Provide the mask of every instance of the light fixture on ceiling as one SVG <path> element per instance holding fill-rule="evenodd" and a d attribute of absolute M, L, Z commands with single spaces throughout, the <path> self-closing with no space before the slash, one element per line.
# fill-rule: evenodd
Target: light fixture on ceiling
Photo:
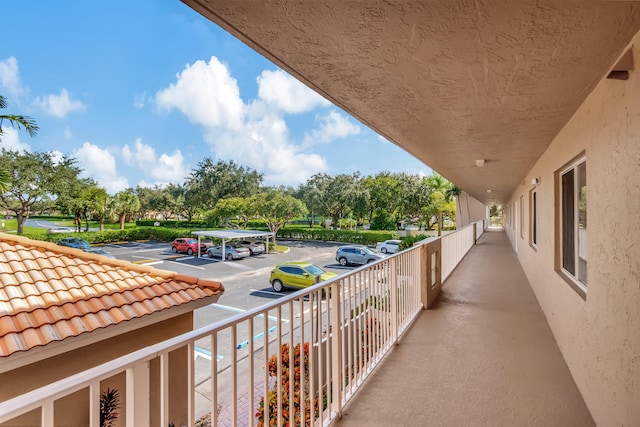
<path fill-rule="evenodd" d="M 475 159 L 476 166 L 480 168 L 484 166 L 485 162 L 485 159 L 477 159 L 476 161 Z"/>
<path fill-rule="evenodd" d="M 485 190 L 488 192 L 486 193 L 490 193 L 493 191 L 490 189 Z"/>

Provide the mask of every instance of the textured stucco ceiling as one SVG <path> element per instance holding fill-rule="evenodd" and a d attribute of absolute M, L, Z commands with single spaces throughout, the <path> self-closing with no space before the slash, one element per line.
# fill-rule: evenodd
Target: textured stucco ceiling
<path fill-rule="evenodd" d="M 379 133 L 404 149 L 481 201 L 488 203 L 505 201 L 597 83 L 609 72 L 640 27 L 640 4 L 636 2 L 573 0 L 544 1 L 524 0 L 487 1 L 479 0 L 431 0 L 425 1 L 273 0 L 181 0 L 226 30 Z M 487 159 L 484 168 L 476 168 L 476 159 Z"/>

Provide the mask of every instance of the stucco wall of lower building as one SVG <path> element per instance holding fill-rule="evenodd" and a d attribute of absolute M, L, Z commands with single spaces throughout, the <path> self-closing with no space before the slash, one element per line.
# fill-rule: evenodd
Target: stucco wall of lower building
<path fill-rule="evenodd" d="M 603 79 L 555 139 L 512 196 L 507 206 L 516 212 L 513 222 L 505 227 L 572 374 L 596 423 L 602 426 L 640 426 L 640 71 L 631 72 L 628 80 Z M 554 173 L 583 150 L 586 155 L 588 256 L 586 300 L 579 296 L 554 269 L 554 257 L 556 252 Z M 535 250 L 530 244 L 530 192 L 534 185 L 530 182 L 535 178 L 541 179 L 537 186 L 538 240 Z M 640 36 L 636 35 L 632 46 L 636 67 L 640 69 Z M 524 212 L 524 237 L 520 235 L 520 216 Z M 520 207 L 520 196 L 524 196 L 524 211 Z"/>
<path fill-rule="evenodd" d="M 189 331 L 193 329 L 193 317 L 191 312 L 173 318 L 68 352 L 10 371 L 0 374 L 0 401 L 6 400 L 42 386 L 145 347 L 168 339 Z M 56 402 L 54 410 L 56 424 L 61 426 L 84 425 L 88 419 L 88 405 L 79 402 L 88 402 L 88 389 L 84 389 Z M 177 426 L 186 423 L 186 389 L 174 382 L 170 415 Z M 115 426 L 125 425 L 125 391 L 124 375 L 118 375 L 101 382 L 103 392 L 107 387 L 119 389 L 121 408 L 119 412 L 122 414 Z M 172 353 L 170 358 L 172 378 L 186 378 L 186 365 L 184 352 L 177 351 Z M 40 412 L 36 410 L 1 425 L 0 426 L 22 426 L 39 425 Z M 151 384 L 158 383 L 157 372 L 151 372 L 150 379 Z"/>

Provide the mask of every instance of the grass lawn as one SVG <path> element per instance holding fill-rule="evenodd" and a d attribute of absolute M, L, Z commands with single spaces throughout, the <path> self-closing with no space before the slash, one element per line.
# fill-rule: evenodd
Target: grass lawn
<path fill-rule="evenodd" d="M 74 228 L 73 218 L 66 216 L 32 216 L 28 219 L 39 219 L 54 222 L 56 225 Z M 17 219 L 1 219 L 2 223 L 4 223 L 4 227 L 0 227 L 0 231 L 15 234 L 17 231 Z M 25 226 L 23 232 L 30 235 L 47 233 L 47 228 L 33 227 Z M 120 227 L 119 223 L 104 223 L 104 229 L 107 230 L 112 229 L 117 231 Z M 137 227 L 135 222 L 125 223 L 125 229 Z M 99 228 L 99 222 L 95 221 L 90 221 L 90 228 Z M 81 229 L 84 232 L 85 224 L 83 221 Z"/>

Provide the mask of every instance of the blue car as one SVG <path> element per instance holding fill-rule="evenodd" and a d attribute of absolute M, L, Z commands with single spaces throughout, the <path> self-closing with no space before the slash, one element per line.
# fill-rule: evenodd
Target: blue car
<path fill-rule="evenodd" d="M 65 238 L 58 240 L 57 244 L 63 246 L 81 249 L 84 250 L 88 249 L 92 246 L 85 240 L 80 238 L 74 237 L 68 237 L 70 238 Z"/>

